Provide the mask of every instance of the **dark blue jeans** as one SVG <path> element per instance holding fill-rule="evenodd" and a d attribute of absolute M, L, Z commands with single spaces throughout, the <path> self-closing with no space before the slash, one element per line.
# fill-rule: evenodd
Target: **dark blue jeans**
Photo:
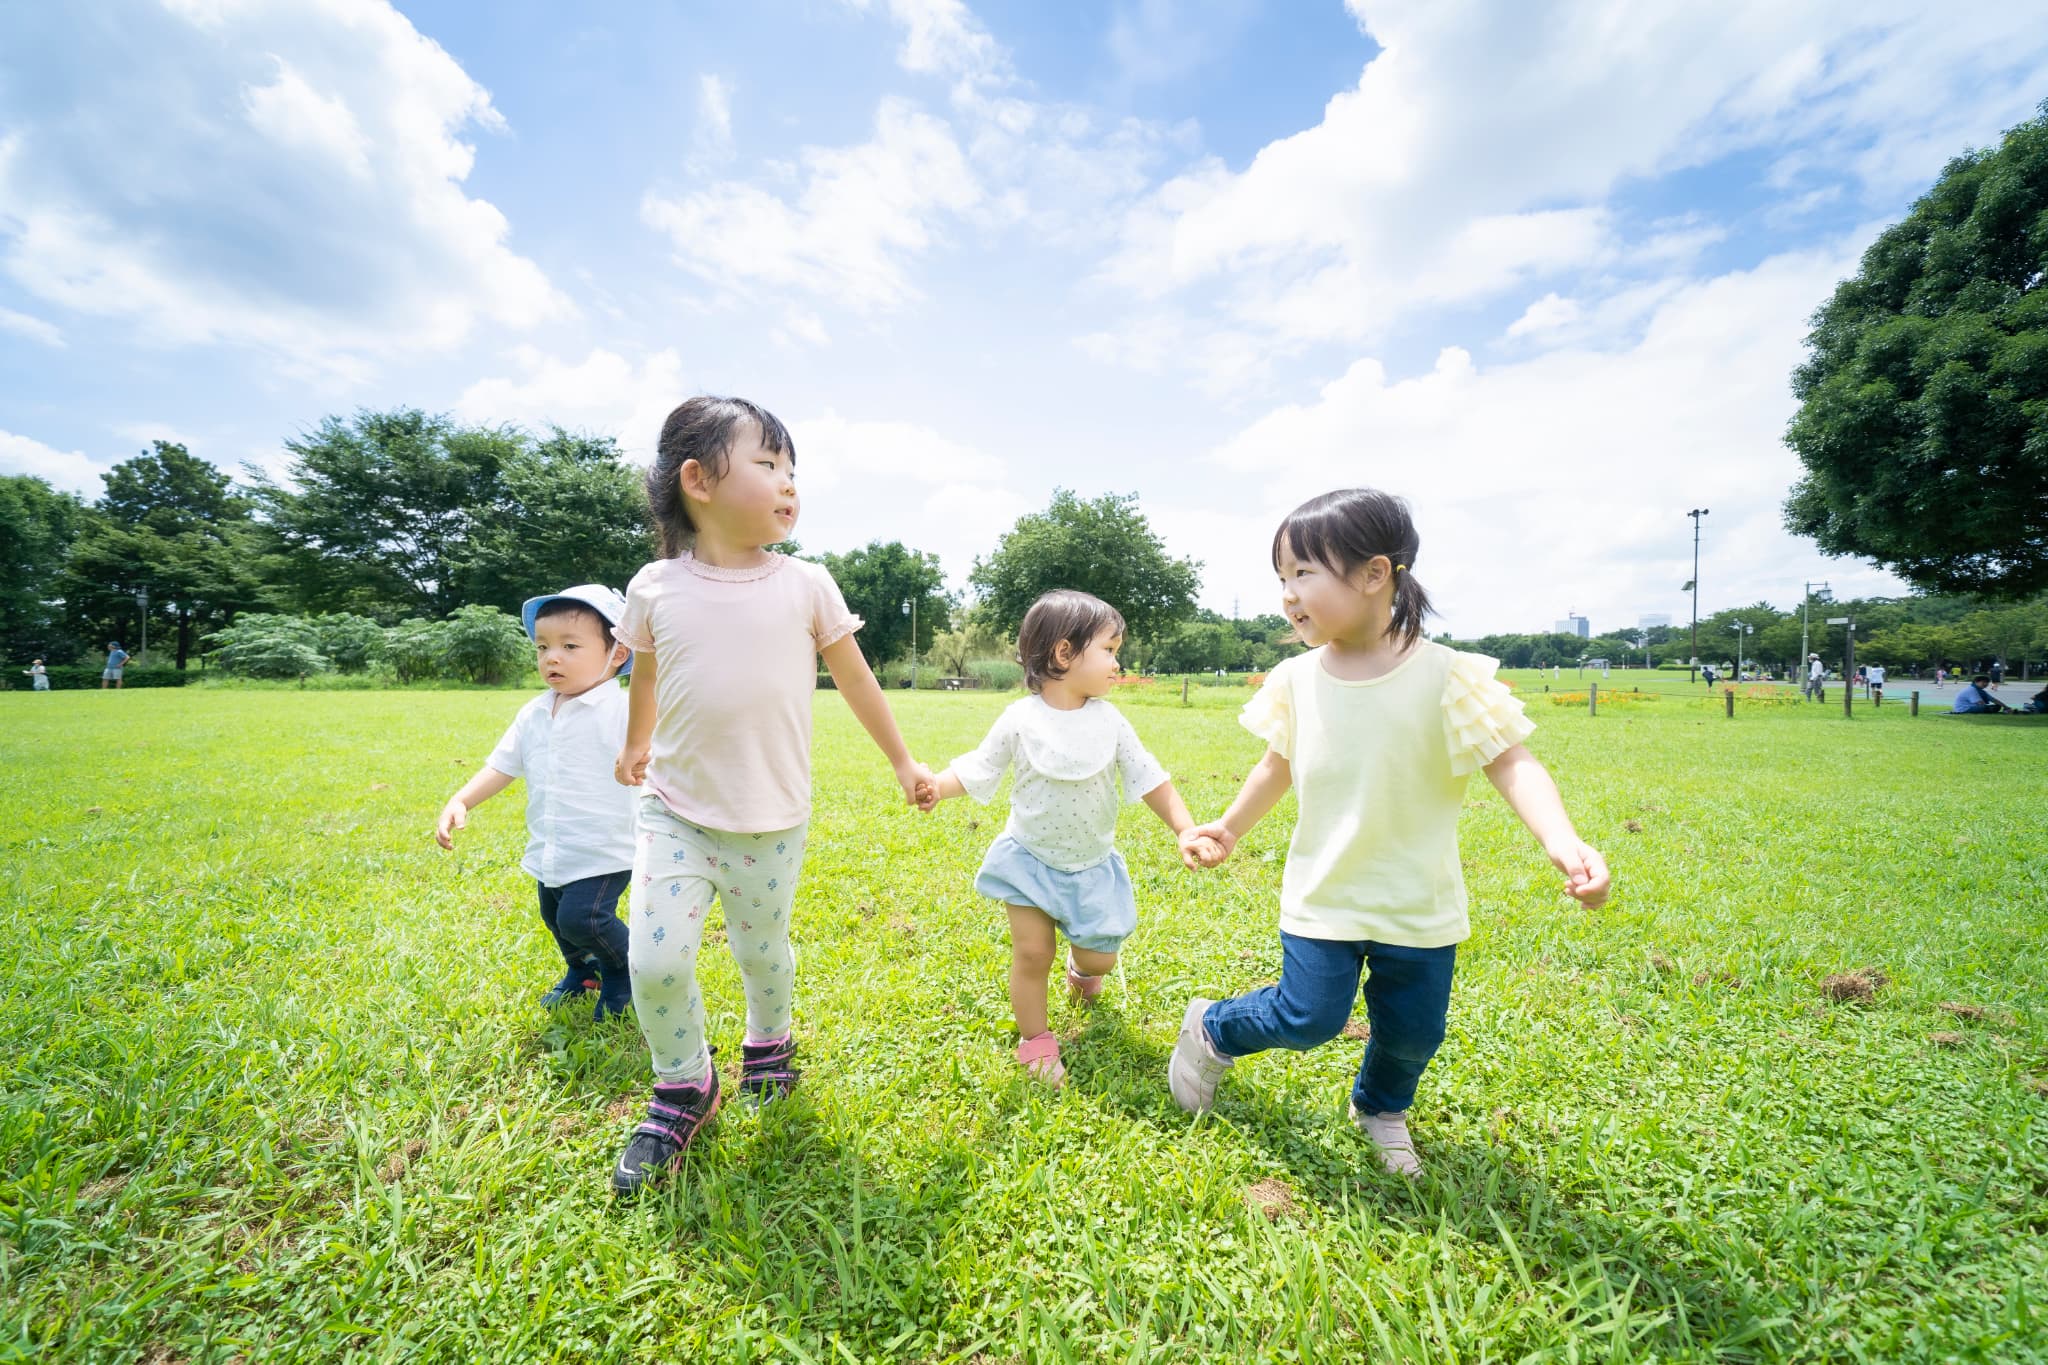
<path fill-rule="evenodd" d="M 1352 1094 L 1353 1103 L 1365 1114 L 1407 1110 L 1411 1104 L 1420 1078 L 1444 1039 L 1456 946 L 1421 949 L 1366 941 L 1335 941 L 1304 938 L 1282 932 L 1283 965 L 1280 983 L 1215 1003 L 1204 1015 L 1204 1029 L 1218 1052 L 1231 1058 L 1273 1048 L 1307 1050 L 1338 1036 L 1348 1021 L 1362 971 L 1370 1035 Z"/>
<path fill-rule="evenodd" d="M 629 931 L 616 912 L 617 900 L 630 881 L 630 870 L 571 881 L 559 887 L 538 886 L 540 914 L 569 967 L 575 969 L 595 962 L 604 977 L 621 982 L 627 978 Z"/>

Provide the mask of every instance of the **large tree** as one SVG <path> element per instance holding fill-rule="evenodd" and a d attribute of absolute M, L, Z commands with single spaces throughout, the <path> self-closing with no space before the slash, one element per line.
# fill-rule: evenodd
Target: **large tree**
<path fill-rule="evenodd" d="M 185 668 L 196 637 L 262 601 L 248 499 L 235 491 L 228 476 L 178 443 L 157 440 L 147 451 L 110 469 L 90 523 L 77 538 L 66 569 L 66 596 L 76 628 L 97 639 L 117 636 L 139 649 L 141 632 L 131 628 L 143 612 L 174 641 L 176 667 Z"/>
<path fill-rule="evenodd" d="M 2008 132 L 1999 146 L 1950 161 L 1933 188 L 1866 251 L 1859 269 L 1814 316 L 1809 359 L 1795 371 L 1794 390 L 1801 404 L 1786 437 L 1807 469 L 1786 503 L 1787 526 L 1831 552 L 1872 558 L 1923 589 L 2019 598 L 2048 585 L 2048 103 L 2039 117 Z"/>
<path fill-rule="evenodd" d="M 875 542 L 842 555 L 820 554 L 816 558 L 834 576 L 851 610 L 866 622 L 855 638 L 873 667 L 909 655 L 913 616 L 904 607 L 914 601 L 918 651 L 929 652 L 935 636 L 949 630 L 952 604 L 943 591 L 944 578 L 937 555 L 910 550 L 898 542 Z"/>
<path fill-rule="evenodd" d="M 1159 644 L 1179 623 L 1191 619 L 1200 578 L 1200 561 L 1171 558 L 1137 506 L 1136 495 L 1107 495 L 1085 502 L 1069 490 L 1058 489 L 1048 509 L 1021 517 L 985 560 L 977 560 L 969 579 L 998 628 L 1013 635 L 1033 601 L 1046 591 L 1064 587 L 1089 592 L 1119 609 L 1133 636 Z"/>
<path fill-rule="evenodd" d="M 526 598 L 579 583 L 598 582 L 623 590 L 630 577 L 657 553 L 651 533 L 641 472 L 625 462 L 612 438 L 580 435 L 554 428 L 548 436 L 505 461 L 489 505 L 478 507 L 475 529 L 467 544 L 453 555 L 456 575 L 467 600 L 515 611 Z"/>
<path fill-rule="evenodd" d="M 41 656 L 54 662 L 74 658 L 76 646 L 61 624 L 64 615 L 62 569 L 71 544 L 90 515 L 80 500 L 31 475 L 0 476 L 0 574 L 4 574 L 10 590 L 0 596 L 0 652 L 9 662 Z"/>

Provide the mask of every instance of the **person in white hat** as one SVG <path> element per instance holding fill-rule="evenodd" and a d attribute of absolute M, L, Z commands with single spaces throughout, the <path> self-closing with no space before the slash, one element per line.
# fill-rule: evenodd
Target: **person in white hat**
<path fill-rule="evenodd" d="M 466 826 L 468 812 L 522 777 L 527 783 L 528 843 L 520 867 L 537 882 L 540 915 L 566 962 L 564 976 L 540 998 L 544 1007 L 558 1007 L 598 991 L 594 1015 L 600 1021 L 623 1013 L 633 997 L 628 967 L 628 929 L 617 916 L 617 901 L 630 881 L 634 858 L 633 791 L 616 783 L 612 766 L 628 730 L 628 693 L 614 681 L 631 667 L 631 653 L 613 634 L 626 605 L 622 594 L 604 585 L 586 584 L 526 601 L 521 612 L 547 690 L 524 705 L 482 768 L 443 806 L 434 835 L 444 849 L 453 849 L 453 833 Z"/>

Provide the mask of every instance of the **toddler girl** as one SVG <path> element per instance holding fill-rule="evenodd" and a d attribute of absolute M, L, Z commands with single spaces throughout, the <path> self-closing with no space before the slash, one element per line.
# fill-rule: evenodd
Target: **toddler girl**
<path fill-rule="evenodd" d="M 1348 1020 L 1362 970 L 1370 1035 L 1351 1097 L 1351 1119 L 1373 1142 L 1387 1170 L 1413 1176 L 1421 1171 L 1405 1122 L 1420 1077 L 1444 1038 L 1456 947 L 1470 935 L 1455 827 L 1470 774 L 1483 770 L 1566 878 L 1568 893 L 1590 907 L 1605 901 L 1610 881 L 1601 855 L 1578 838 L 1547 772 L 1521 744 L 1534 728 L 1495 673 L 1496 660 L 1447 648 L 1420 637 L 1429 598 L 1410 573 L 1420 542 L 1402 500 L 1370 489 L 1347 489 L 1317 497 L 1288 514 L 1271 544 L 1284 611 L 1310 651 L 1276 665 L 1240 720 L 1270 746 L 1221 821 L 1191 830 L 1183 840 L 1206 866 L 1220 862 L 1293 784 L 1299 811 L 1281 884 L 1282 975 L 1278 984 L 1219 1002 L 1197 997 L 1188 1004 L 1169 1064 L 1170 1089 L 1183 1110 L 1207 1111 L 1220 1078 L 1238 1057 L 1273 1047 L 1308 1049 L 1337 1036 Z"/>
<path fill-rule="evenodd" d="M 810 811 L 810 745 L 817 656 L 821 654 L 839 692 L 894 768 L 907 799 L 931 774 L 911 760 L 878 684 L 851 636 L 860 626 L 826 569 L 767 548 L 790 539 L 799 512 L 793 440 L 782 422 L 742 399 L 699 397 L 680 405 L 666 418 L 646 485 L 666 557 L 642 568 L 630 582 L 616 637 L 635 651 L 626 739 L 616 764 L 619 782 L 647 788 L 637 805 L 635 862 L 629 897 L 630 971 L 634 1006 L 657 1076 L 647 1118 L 634 1132 L 613 1173 L 614 1190 L 629 1195 L 668 1170 L 722 1102 L 708 1048 L 694 961 L 713 900 L 722 906 L 727 940 L 743 978 L 747 1010 L 741 1087 L 756 1104 L 786 1094 L 795 1084 L 789 921 Z"/>
<path fill-rule="evenodd" d="M 1040 596 L 1019 627 L 1019 653 L 1030 695 L 1008 706 L 977 750 L 962 757 L 917 795 L 920 808 L 929 812 L 942 799 L 965 794 L 984 804 L 993 797 L 1007 768 L 1016 768 L 1008 824 L 987 852 L 975 881 L 976 891 L 1006 903 L 1013 946 L 1008 988 L 1020 1036 L 1017 1058 L 1032 1076 L 1056 1087 L 1065 1079 L 1057 1039 L 1047 1027 L 1047 975 L 1053 963 L 1056 929 L 1068 938 L 1067 983 L 1075 998 L 1084 1003 L 1095 998 L 1137 921 L 1133 888 L 1123 859 L 1113 846 L 1120 778 L 1125 800 L 1142 800 L 1180 836 L 1193 821 L 1164 768 L 1145 749 L 1127 720 L 1104 697 L 1116 672 L 1125 623 L 1115 608 L 1084 592 L 1061 590 Z M 1191 867 L 1204 849 L 1220 862 L 1221 850 L 1191 842 L 1183 857 Z"/>

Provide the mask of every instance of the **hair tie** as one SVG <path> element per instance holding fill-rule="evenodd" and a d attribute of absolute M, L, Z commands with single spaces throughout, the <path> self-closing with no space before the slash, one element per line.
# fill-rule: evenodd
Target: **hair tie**
<path fill-rule="evenodd" d="M 1394 571 L 1398 573 L 1406 570 L 1407 566 L 1404 564 L 1398 564 L 1394 566 Z"/>

